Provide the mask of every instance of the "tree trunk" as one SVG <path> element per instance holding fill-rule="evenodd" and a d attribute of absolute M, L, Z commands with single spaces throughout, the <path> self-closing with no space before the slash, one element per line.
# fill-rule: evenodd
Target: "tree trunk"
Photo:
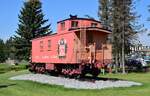
<path fill-rule="evenodd" d="M 125 25 L 125 21 L 123 21 L 123 26 L 122 26 L 123 27 L 123 31 L 122 31 L 122 51 L 121 54 L 122 54 L 122 73 L 125 74 L 125 26 L 124 25 Z M 123 16 L 123 18 L 126 18 Z M 124 2 L 123 2 L 124 3 Z M 124 19 L 125 20 L 125 19 Z"/>
<path fill-rule="evenodd" d="M 124 53 L 124 46 L 122 47 L 122 73 L 125 74 L 125 53 Z M 124 45 L 124 44 L 123 44 Z"/>
<path fill-rule="evenodd" d="M 118 54 L 115 54 L 115 73 L 118 73 Z"/>

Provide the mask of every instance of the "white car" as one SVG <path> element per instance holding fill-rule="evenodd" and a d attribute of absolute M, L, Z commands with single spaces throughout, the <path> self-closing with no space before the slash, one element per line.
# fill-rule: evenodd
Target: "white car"
<path fill-rule="evenodd" d="M 146 61 L 142 58 L 137 58 L 136 60 L 141 62 L 142 66 L 143 67 L 147 67 L 148 65 Z"/>

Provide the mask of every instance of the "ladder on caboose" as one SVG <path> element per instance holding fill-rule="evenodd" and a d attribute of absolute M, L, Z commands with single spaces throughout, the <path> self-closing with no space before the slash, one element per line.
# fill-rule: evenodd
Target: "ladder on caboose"
<path fill-rule="evenodd" d="M 87 39 L 90 39 L 88 38 L 87 37 L 87 31 L 86 26 L 85 28 L 84 26 L 80 28 L 80 40 L 81 44 L 79 52 L 80 52 L 79 59 L 81 61 L 83 61 L 87 63 L 87 62 L 90 63 L 95 62 L 96 58 L 96 44 L 92 42 L 91 41 L 91 45 L 87 45 Z"/>
<path fill-rule="evenodd" d="M 86 42 L 86 27 L 81 27 L 80 31 L 80 35 L 81 45 L 81 50 L 84 51 L 85 50 Z"/>
<path fill-rule="evenodd" d="M 80 43 L 81 41 L 80 52 L 79 50 L 80 54 L 79 58 L 81 61 L 85 60 L 86 56 L 87 58 L 86 54 L 87 56 L 85 48 L 86 46 L 86 27 L 84 26 L 80 28 Z"/>

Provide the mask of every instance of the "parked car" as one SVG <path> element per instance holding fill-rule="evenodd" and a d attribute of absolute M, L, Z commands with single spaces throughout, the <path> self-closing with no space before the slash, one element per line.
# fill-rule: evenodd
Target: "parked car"
<path fill-rule="evenodd" d="M 150 64 L 150 56 L 144 56 L 144 59 L 147 64 Z"/>
<path fill-rule="evenodd" d="M 146 61 L 142 58 L 138 58 L 136 59 L 128 59 L 126 63 L 126 69 L 129 71 L 137 71 L 135 72 L 140 71 L 145 71 L 147 69 L 148 65 Z"/>
<path fill-rule="evenodd" d="M 137 58 L 136 60 L 140 62 L 141 62 L 143 68 L 144 67 L 148 66 L 148 65 L 145 59 L 141 58 Z"/>

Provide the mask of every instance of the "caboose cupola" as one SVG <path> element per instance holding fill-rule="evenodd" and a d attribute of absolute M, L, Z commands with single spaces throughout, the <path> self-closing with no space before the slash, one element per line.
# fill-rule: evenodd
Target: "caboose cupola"
<path fill-rule="evenodd" d="M 101 26 L 101 22 L 91 18 L 78 18 L 77 15 L 73 16 L 74 15 L 70 15 L 70 18 L 63 20 L 62 20 L 58 22 L 57 23 L 57 29 L 58 35 L 60 33 L 64 33 L 71 30 L 75 30 L 76 29 L 77 30 L 83 28 L 87 28 L 88 29 L 92 28 L 103 29 L 102 24 Z"/>

